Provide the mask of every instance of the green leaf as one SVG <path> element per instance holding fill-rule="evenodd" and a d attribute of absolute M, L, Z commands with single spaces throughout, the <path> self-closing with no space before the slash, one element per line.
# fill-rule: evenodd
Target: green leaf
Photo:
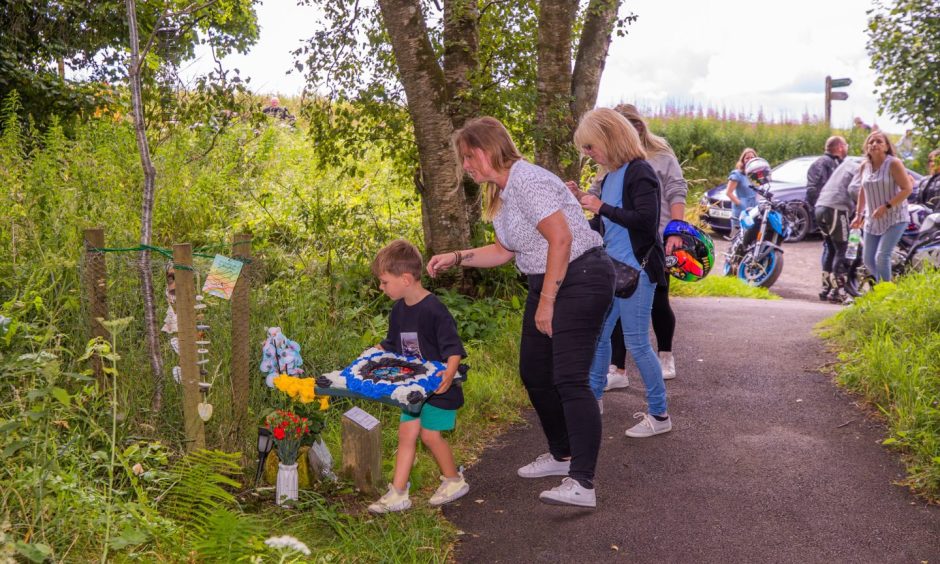
<path fill-rule="evenodd" d="M 139 545 L 148 541 L 149 535 L 143 531 L 125 526 L 121 531 L 120 535 L 111 539 L 110 545 L 113 549 L 118 550 Z"/>
<path fill-rule="evenodd" d="M 51 392 L 51 394 L 54 398 L 67 407 L 71 405 L 71 397 L 66 390 L 58 387 L 54 387 Z"/>
<path fill-rule="evenodd" d="M 894 444 L 898 442 L 896 438 L 892 437 L 887 439 L 886 439 L 880 444 L 885 445 L 889 445 Z"/>
<path fill-rule="evenodd" d="M 4 435 L 4 436 L 21 427 L 22 423 L 19 421 L 13 420 L 9 420 L 0 425 L 0 435 Z"/>
<path fill-rule="evenodd" d="M 26 558 L 32 562 L 43 562 L 52 555 L 52 550 L 49 546 L 42 543 L 26 543 L 21 541 L 17 541 L 14 546 L 15 546 L 17 553 Z"/>
<path fill-rule="evenodd" d="M 29 441 L 24 440 L 20 440 L 12 443 L 6 447 L 0 455 L 0 460 L 6 459 L 10 457 L 18 451 L 28 445 Z"/>

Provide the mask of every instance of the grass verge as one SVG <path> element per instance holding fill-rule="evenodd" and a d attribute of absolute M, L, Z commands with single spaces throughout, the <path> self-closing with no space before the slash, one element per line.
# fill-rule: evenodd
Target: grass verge
<path fill-rule="evenodd" d="M 780 298 L 765 288 L 753 287 L 748 285 L 736 277 L 714 274 L 696 282 L 683 282 L 675 279 L 670 281 L 670 295 L 678 297 L 735 297 L 772 300 Z"/>
<path fill-rule="evenodd" d="M 880 283 L 872 292 L 858 300 L 855 305 L 820 323 L 818 327 L 821 334 L 837 345 L 840 351 L 836 375 L 839 384 L 860 395 L 884 417 L 888 430 L 888 437 L 882 442 L 902 453 L 908 475 L 905 483 L 916 493 L 934 502 L 940 502 L 940 271 L 932 271 L 903 277 L 895 283 Z"/>

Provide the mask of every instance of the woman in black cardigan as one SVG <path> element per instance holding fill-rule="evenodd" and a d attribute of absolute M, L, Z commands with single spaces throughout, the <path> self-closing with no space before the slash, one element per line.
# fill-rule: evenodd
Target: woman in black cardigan
<path fill-rule="evenodd" d="M 614 110 L 603 108 L 590 111 L 582 118 L 574 138 L 583 153 L 595 161 L 606 173 L 600 198 L 589 194 L 580 195 L 581 207 L 598 215 L 607 253 L 611 258 L 641 270 L 637 289 L 630 298 L 616 298 L 606 319 L 596 350 L 590 373 L 591 388 L 600 401 L 606 383 L 611 354 L 610 337 L 619 318 L 623 327 L 625 343 L 637 366 L 646 388 L 648 412 L 633 415 L 641 421 L 625 432 L 628 437 L 643 438 L 670 431 L 673 426 L 667 412 L 666 392 L 660 364 L 648 337 L 648 330 L 654 293 L 657 284 L 665 284 L 664 253 L 659 228 L 661 189 L 655 170 L 645 161 L 646 155 L 635 129 L 625 118 Z"/>

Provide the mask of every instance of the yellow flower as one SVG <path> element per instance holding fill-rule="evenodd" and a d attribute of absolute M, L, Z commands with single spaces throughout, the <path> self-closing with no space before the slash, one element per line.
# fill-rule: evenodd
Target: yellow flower
<path fill-rule="evenodd" d="M 323 411 L 327 410 L 329 407 L 330 401 L 328 396 L 323 396 L 319 398 L 320 406 L 320 410 Z"/>
<path fill-rule="evenodd" d="M 276 388 L 288 394 L 291 398 L 299 401 L 304 404 L 312 402 L 316 398 L 315 389 L 315 382 L 313 378 L 298 378 L 282 374 L 274 379 L 274 383 Z"/>

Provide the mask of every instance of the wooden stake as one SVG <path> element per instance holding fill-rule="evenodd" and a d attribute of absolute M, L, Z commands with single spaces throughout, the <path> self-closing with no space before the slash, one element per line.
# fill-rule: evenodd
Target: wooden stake
<path fill-rule="evenodd" d="M 363 492 L 371 495 L 379 493 L 382 481 L 381 464 L 382 453 L 381 424 L 377 423 L 371 428 L 367 429 L 344 413 L 342 419 L 342 473 L 352 480 L 356 486 Z"/>
<path fill-rule="evenodd" d="M 234 235 L 233 248 L 234 258 L 245 262 L 232 295 L 231 304 L 231 336 L 232 356 L 231 365 L 232 369 L 231 378 L 233 401 L 233 412 L 237 433 L 236 444 L 247 434 L 249 388 L 250 336 L 250 281 L 251 235 L 243 233 Z"/>
<path fill-rule="evenodd" d="M 104 252 L 93 250 L 104 248 L 104 230 L 100 228 L 84 229 L 85 255 L 85 282 L 86 294 L 89 304 L 88 310 L 89 324 L 92 337 L 101 337 L 110 341 L 110 333 L 97 319 L 108 320 L 106 262 Z M 108 380 L 104 375 L 101 358 L 96 355 L 92 360 L 93 370 L 96 378 L 102 387 L 108 385 Z"/>
<path fill-rule="evenodd" d="M 198 413 L 198 405 L 201 400 L 201 393 L 199 389 L 199 367 L 197 363 L 195 304 L 195 280 L 193 268 L 191 244 L 175 244 L 173 252 L 176 286 L 176 305 L 183 399 L 184 423 L 187 452 L 205 448 L 205 431 L 204 424 Z"/>

